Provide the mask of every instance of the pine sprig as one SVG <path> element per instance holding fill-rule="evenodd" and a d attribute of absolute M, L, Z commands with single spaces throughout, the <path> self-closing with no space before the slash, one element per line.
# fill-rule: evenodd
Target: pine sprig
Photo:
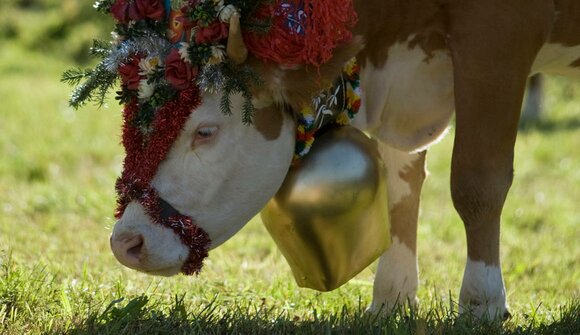
<path fill-rule="evenodd" d="M 88 101 L 96 101 L 98 106 L 102 106 L 105 102 L 105 98 L 107 93 L 115 84 L 117 80 L 117 74 L 108 70 L 103 61 L 96 66 L 94 70 L 90 70 L 74 69 L 66 71 L 63 74 L 61 81 L 77 87 L 73 91 L 70 98 L 69 103 L 73 108 L 77 109 L 83 105 Z M 84 80 L 83 84 L 80 82 Z"/>
<path fill-rule="evenodd" d="M 97 11 L 103 13 L 107 13 L 109 12 L 112 5 L 114 4 L 115 0 L 99 0 L 95 2 L 93 6 Z"/>
<path fill-rule="evenodd" d="M 91 56 L 104 58 L 106 57 L 110 54 L 111 50 L 111 44 L 108 42 L 100 40 L 93 40 L 93 45 L 90 49 L 90 52 L 89 50 Z"/>
<path fill-rule="evenodd" d="M 222 89 L 222 95 L 220 103 L 220 108 L 223 113 L 227 115 L 231 114 L 231 100 L 230 96 L 237 93 L 241 94 L 244 100 L 242 107 L 242 119 L 245 124 L 251 124 L 255 112 L 255 108 L 252 102 L 252 95 L 250 90 L 252 86 L 262 85 L 262 81 L 258 75 L 253 70 L 247 66 L 240 67 L 230 62 L 225 62 L 221 68 L 222 74 L 226 79 L 224 82 Z"/>
<path fill-rule="evenodd" d="M 82 80 L 88 78 L 93 72 L 93 70 L 87 69 L 77 68 L 73 68 L 75 69 L 69 69 L 67 70 L 62 74 L 61 81 L 62 82 L 69 84 L 71 86 L 75 86 L 79 85 Z"/>

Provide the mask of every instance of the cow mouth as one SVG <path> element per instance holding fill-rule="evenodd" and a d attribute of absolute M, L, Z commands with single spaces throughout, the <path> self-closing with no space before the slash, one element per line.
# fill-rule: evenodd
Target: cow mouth
<path fill-rule="evenodd" d="M 170 229 L 178 236 L 183 244 L 188 248 L 189 252 L 187 258 L 181 267 L 181 272 L 186 275 L 198 274 L 201 270 L 203 265 L 203 261 L 208 255 L 209 248 L 211 241 L 208 234 L 203 229 L 196 225 L 191 217 L 180 213 L 167 202 L 160 197 L 156 190 L 148 186 L 143 186 L 136 183 L 119 178 L 116 186 L 117 190 L 120 195 L 120 201 L 116 216 L 119 217 L 123 214 L 127 204 L 133 201 L 138 202 L 145 210 L 145 212 L 151 219 L 155 223 Z M 145 271 L 148 273 L 157 273 L 174 268 L 170 266 L 158 269 Z"/>

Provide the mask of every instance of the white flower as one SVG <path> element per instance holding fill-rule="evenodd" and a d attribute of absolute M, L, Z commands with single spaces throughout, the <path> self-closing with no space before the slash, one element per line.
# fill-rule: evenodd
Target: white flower
<path fill-rule="evenodd" d="M 147 76 L 147 75 L 151 74 L 158 65 L 162 65 L 161 63 L 161 59 L 157 56 L 150 56 L 140 60 L 139 65 L 140 70 L 139 74 L 143 76 Z"/>
<path fill-rule="evenodd" d="M 208 61 L 209 63 L 214 65 L 222 63 L 224 60 L 226 55 L 225 51 L 225 47 L 222 45 L 218 45 L 216 46 L 212 46 L 211 49 L 212 55 Z"/>
<path fill-rule="evenodd" d="M 237 12 L 237 10 L 234 6 L 230 4 L 230 5 L 220 7 L 218 11 L 220 21 L 225 22 L 229 22 L 232 15 Z"/>
<path fill-rule="evenodd" d="M 180 56 L 183 61 L 188 63 L 192 62 L 190 60 L 188 49 L 189 47 L 189 43 L 183 42 L 182 42 L 178 50 Z"/>
<path fill-rule="evenodd" d="M 154 85 L 147 82 L 147 79 L 143 79 L 139 81 L 138 94 L 138 98 L 142 100 L 143 100 L 147 99 L 153 95 L 155 87 Z"/>

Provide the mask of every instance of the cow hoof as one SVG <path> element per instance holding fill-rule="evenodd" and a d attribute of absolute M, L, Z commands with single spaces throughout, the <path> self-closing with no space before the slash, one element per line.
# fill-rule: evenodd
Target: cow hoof
<path fill-rule="evenodd" d="M 505 321 L 511 318 L 512 316 L 508 308 L 507 304 L 504 303 L 496 304 L 492 302 L 480 302 L 471 300 L 473 301 L 464 302 L 459 304 L 459 311 L 460 315 L 469 315 L 481 320 L 494 321 Z"/>
<path fill-rule="evenodd" d="M 389 316 L 401 308 L 407 308 L 405 307 L 416 308 L 419 303 L 419 299 L 416 297 L 413 298 L 407 298 L 407 301 L 403 303 L 397 302 L 384 302 L 380 303 L 373 301 L 369 307 L 365 311 L 365 313 L 376 315 Z"/>
<path fill-rule="evenodd" d="M 460 314 L 471 315 L 479 319 L 494 320 L 504 320 L 510 317 L 507 303 L 504 283 L 500 267 L 495 265 L 487 265 L 483 262 L 479 261 L 472 261 L 468 259 L 459 298 L 459 310 Z"/>

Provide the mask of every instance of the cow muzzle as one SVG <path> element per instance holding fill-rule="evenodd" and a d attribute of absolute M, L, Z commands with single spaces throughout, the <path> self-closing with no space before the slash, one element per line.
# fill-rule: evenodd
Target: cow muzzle
<path fill-rule="evenodd" d="M 207 255 L 207 247 L 209 240 L 204 232 L 191 223 L 189 218 L 180 214 L 164 201 L 159 198 L 149 202 L 133 201 L 128 204 L 114 227 L 110 240 L 111 250 L 118 261 L 127 267 L 150 274 L 168 276 L 181 272 L 185 274 L 197 274 L 201 269 L 203 260 Z M 148 213 L 152 211 L 151 203 L 159 207 L 155 212 L 159 215 L 153 216 Z M 201 252 L 196 251 L 196 247 L 200 248 Z"/>

